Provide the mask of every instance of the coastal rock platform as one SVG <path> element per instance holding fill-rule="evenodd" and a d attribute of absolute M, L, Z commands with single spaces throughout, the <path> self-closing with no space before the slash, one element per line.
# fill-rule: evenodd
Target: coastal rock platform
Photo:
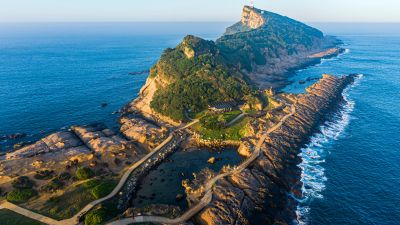
<path fill-rule="evenodd" d="M 290 224 L 296 219 L 289 195 L 301 196 L 299 178 L 301 170 L 296 166 L 301 160 L 298 156 L 300 148 L 309 140 L 310 135 L 314 132 L 329 113 L 337 108 L 342 100 L 342 90 L 354 80 L 354 75 L 339 77 L 324 75 L 321 80 L 307 89 L 307 93 L 298 95 L 292 103 L 296 109 L 296 113 L 285 121 L 282 126 L 269 135 L 262 147 L 262 154 L 245 170 L 234 176 L 218 181 L 215 187 L 211 203 L 198 214 L 195 219 L 199 224 Z"/>

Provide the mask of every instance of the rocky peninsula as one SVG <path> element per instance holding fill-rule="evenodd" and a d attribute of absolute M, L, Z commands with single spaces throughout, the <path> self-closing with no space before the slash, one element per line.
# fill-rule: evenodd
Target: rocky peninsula
<path fill-rule="evenodd" d="M 51 224 L 76 224 L 80 221 L 90 224 L 94 217 L 101 223 L 123 217 L 112 224 L 127 224 L 139 222 L 168 223 L 182 223 L 190 221 L 195 224 L 292 224 L 296 218 L 294 211 L 296 203 L 292 196 L 301 197 L 300 170 L 297 165 L 301 162 L 299 151 L 330 113 L 338 108 L 343 100 L 342 93 L 345 87 L 354 81 L 354 75 L 340 77 L 325 75 L 303 94 L 274 93 L 288 83 L 288 72 L 318 63 L 324 58 L 333 57 L 343 52 L 338 39 L 324 35 L 321 31 L 284 16 L 252 7 L 244 6 L 241 21 L 228 28 L 223 36 L 214 42 L 190 35 L 186 36 L 178 46 L 166 49 L 157 63 L 151 68 L 149 76 L 138 97 L 121 109 L 118 129 L 110 129 L 101 123 L 71 127 L 67 130 L 57 132 L 7 154 L 0 160 L 0 187 L 8 203 L 1 206 L 36 220 Z M 186 197 L 190 209 L 184 212 L 173 206 L 153 206 L 143 215 L 143 210 L 130 205 L 141 180 L 152 169 L 161 163 L 177 150 L 186 146 L 232 144 L 238 147 L 238 153 L 246 158 L 243 163 L 235 167 L 225 166 L 219 171 L 212 171 L 206 166 L 217 159 L 206 161 L 203 168 L 192 179 L 181 181 L 187 195 L 179 195 L 180 200 Z"/>

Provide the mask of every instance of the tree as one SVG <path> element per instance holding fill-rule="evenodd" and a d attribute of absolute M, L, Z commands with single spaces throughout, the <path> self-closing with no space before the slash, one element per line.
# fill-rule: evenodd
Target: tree
<path fill-rule="evenodd" d="M 89 168 L 87 167 L 81 167 L 77 169 L 76 173 L 76 177 L 80 180 L 86 180 L 92 178 L 94 176 L 94 172 Z"/>

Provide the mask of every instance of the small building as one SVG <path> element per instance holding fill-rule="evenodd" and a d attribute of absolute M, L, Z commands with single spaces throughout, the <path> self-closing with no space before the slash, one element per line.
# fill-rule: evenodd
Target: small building
<path fill-rule="evenodd" d="M 235 102 L 231 101 L 229 102 L 216 102 L 209 105 L 208 108 L 211 111 L 221 113 L 225 112 L 229 112 L 232 111 L 235 105 Z"/>

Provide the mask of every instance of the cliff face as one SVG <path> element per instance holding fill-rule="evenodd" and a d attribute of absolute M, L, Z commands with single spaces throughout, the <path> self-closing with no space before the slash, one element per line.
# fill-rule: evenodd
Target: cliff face
<path fill-rule="evenodd" d="M 320 59 L 330 55 L 327 50 L 333 51 L 338 51 L 337 45 L 340 43 L 335 37 L 325 36 L 322 32 L 303 23 L 278 14 L 249 7 L 244 7 L 242 20 L 227 29 L 225 34 L 221 38 L 217 40 L 217 44 L 221 50 L 221 54 L 231 63 L 240 69 L 255 83 L 264 88 L 272 87 L 279 88 L 286 84 L 287 78 L 285 75 L 288 71 L 311 64 L 318 63 Z M 312 55 L 317 57 L 309 57 Z"/>
<path fill-rule="evenodd" d="M 278 129 L 271 133 L 261 147 L 262 153 L 252 164 L 240 173 L 218 181 L 214 189 L 212 201 L 206 208 L 197 215 L 196 220 L 199 224 L 292 224 L 295 217 L 294 208 L 295 204 L 290 204 L 289 194 L 301 195 L 299 179 L 301 172 L 297 165 L 301 160 L 298 156 L 299 150 L 308 140 L 310 136 L 317 128 L 321 121 L 325 118 L 326 113 L 339 104 L 342 100 L 342 91 L 349 83 L 353 82 L 354 76 L 339 78 L 325 74 L 320 81 L 308 89 L 306 94 L 286 98 L 287 102 L 294 105 L 296 112 L 285 121 Z M 256 128 L 259 133 L 268 129 L 268 125 L 260 121 Z M 258 139 L 257 135 L 249 138 L 249 152 L 254 146 L 254 140 Z"/>
<path fill-rule="evenodd" d="M 266 21 L 262 14 L 253 8 L 248 6 L 245 6 L 243 10 L 241 21 L 242 24 L 252 29 L 255 29 L 265 25 Z"/>
<path fill-rule="evenodd" d="M 256 85 L 262 88 L 274 87 L 279 88 L 286 84 L 287 78 L 283 75 L 288 71 L 311 63 L 315 63 L 326 56 L 325 52 L 339 42 L 334 38 L 324 36 L 321 31 L 289 18 L 273 13 L 246 6 L 243 10 L 241 21 L 228 28 L 226 33 L 215 42 L 207 41 L 197 37 L 187 36 L 176 48 L 166 49 L 158 62 L 152 69 L 146 85 L 142 88 L 139 98 L 127 106 L 128 111 L 136 111 L 149 118 L 166 121 L 175 125 L 184 120 L 187 114 L 196 113 L 205 109 L 207 105 L 216 101 L 244 101 L 255 97 Z M 332 48 L 329 52 L 336 52 Z"/>

